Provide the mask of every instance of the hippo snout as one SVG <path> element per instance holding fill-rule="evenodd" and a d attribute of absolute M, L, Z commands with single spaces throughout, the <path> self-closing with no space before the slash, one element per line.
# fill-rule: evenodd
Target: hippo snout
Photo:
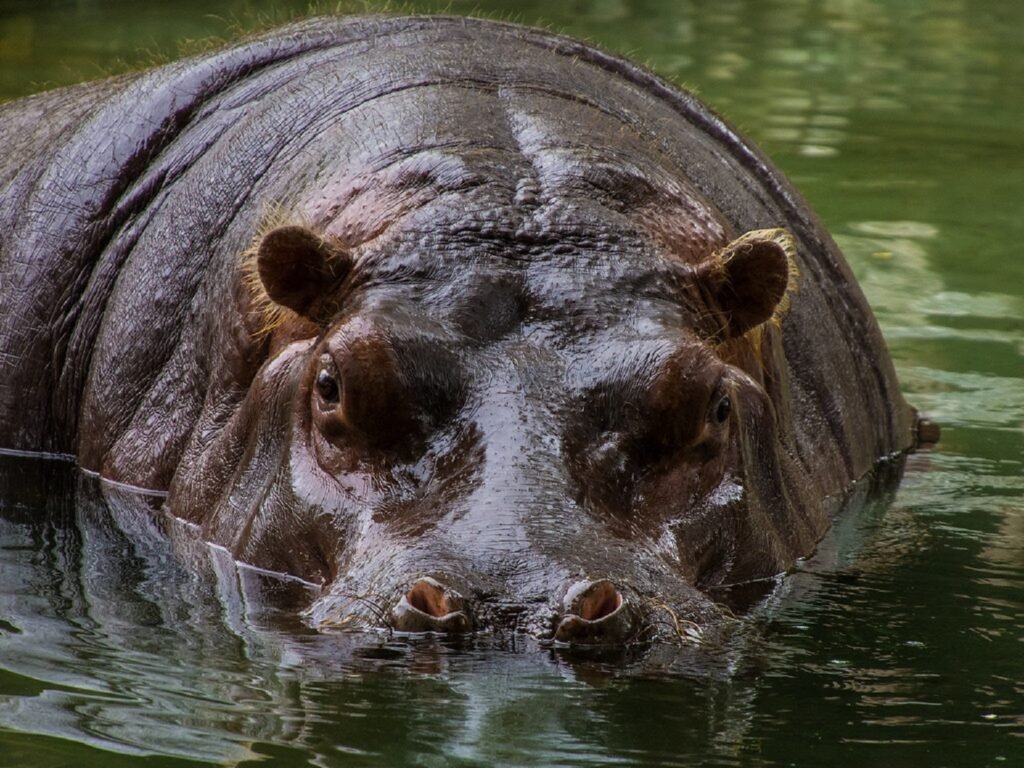
<path fill-rule="evenodd" d="M 553 628 L 542 634 L 560 645 L 587 646 L 627 645 L 641 639 L 645 623 L 637 601 L 627 597 L 609 579 L 579 581 L 571 585 L 561 600 L 552 602 L 559 607 L 546 613 L 548 619 L 544 623 Z M 390 611 L 390 625 L 393 630 L 404 633 L 436 633 L 448 635 L 459 635 L 477 630 L 500 629 L 500 627 L 478 626 L 474 614 L 491 614 L 482 603 L 475 612 L 469 600 L 452 588 L 429 575 L 415 580 Z M 518 615 L 525 611 L 513 611 Z"/>

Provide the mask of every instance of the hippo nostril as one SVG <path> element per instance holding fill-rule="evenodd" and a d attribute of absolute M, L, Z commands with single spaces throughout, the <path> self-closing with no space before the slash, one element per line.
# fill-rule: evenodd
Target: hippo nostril
<path fill-rule="evenodd" d="M 405 597 L 411 606 L 421 612 L 437 618 L 444 616 L 452 612 L 444 588 L 435 580 L 428 578 L 422 578 L 416 582 Z"/>
<path fill-rule="evenodd" d="M 577 645 L 600 645 L 625 643 L 630 640 L 635 631 L 636 618 L 629 605 L 617 588 L 606 579 L 593 582 L 579 582 L 569 589 L 564 601 L 566 613 L 556 628 L 554 639 L 558 642 L 571 643 Z"/>
<path fill-rule="evenodd" d="M 470 631 L 471 624 L 463 598 L 456 592 L 429 577 L 423 577 L 417 581 L 392 610 L 392 620 L 394 628 L 399 631 L 412 633 L 427 632 L 459 633 Z"/>
<path fill-rule="evenodd" d="M 577 597 L 574 613 L 587 621 L 597 621 L 617 611 L 622 606 L 623 598 L 616 588 L 608 580 L 602 580 L 594 583 L 582 594 Z"/>

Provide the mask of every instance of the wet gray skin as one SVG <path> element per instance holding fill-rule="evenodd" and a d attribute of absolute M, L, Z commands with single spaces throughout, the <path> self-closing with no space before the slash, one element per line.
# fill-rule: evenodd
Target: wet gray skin
<path fill-rule="evenodd" d="M 716 587 L 772 577 L 812 550 L 828 524 L 825 501 L 915 442 L 915 412 L 904 403 L 876 324 L 838 249 L 780 173 L 704 106 L 636 66 L 555 35 L 499 23 L 443 18 L 318 19 L 160 69 L 29 98 L 0 108 L 0 131 L 9 150 L 0 171 L 0 438 L 5 448 L 64 452 L 111 480 L 166 492 L 168 509 L 244 562 L 322 585 L 307 617 L 316 627 L 385 628 L 409 632 L 522 631 L 578 646 L 679 638 L 719 625 L 725 614 L 706 595 Z"/>

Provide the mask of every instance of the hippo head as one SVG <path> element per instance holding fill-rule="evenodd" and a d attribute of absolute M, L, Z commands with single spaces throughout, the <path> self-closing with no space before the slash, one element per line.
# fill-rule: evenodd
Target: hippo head
<path fill-rule="evenodd" d="M 316 626 L 385 627 L 412 632 L 508 629 L 573 643 L 622 643 L 707 625 L 722 614 L 707 594 L 714 588 L 773 576 L 811 548 L 822 531 L 788 462 L 780 322 L 794 276 L 791 236 L 783 229 L 758 230 L 730 238 L 715 216 L 674 239 L 637 218 L 571 203 L 483 216 L 465 210 L 500 209 L 466 200 L 459 205 L 415 205 L 382 235 L 358 238 L 338 219 L 277 227 L 263 233 L 250 253 L 247 278 L 264 360 L 250 382 L 225 399 L 220 426 L 191 447 L 171 487 L 170 507 L 246 562 L 322 585 L 322 595 L 308 611 Z"/>

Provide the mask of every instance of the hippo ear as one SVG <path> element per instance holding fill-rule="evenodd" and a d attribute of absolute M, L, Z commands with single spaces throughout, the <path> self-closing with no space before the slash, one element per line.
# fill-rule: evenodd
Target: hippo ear
<path fill-rule="evenodd" d="M 722 340 L 739 336 L 770 319 L 785 306 L 791 279 L 796 277 L 795 256 L 795 244 L 792 237 L 786 230 L 780 228 L 751 231 L 734 240 L 695 268 L 694 273 L 698 288 L 704 295 L 711 310 L 711 335 Z"/>
<path fill-rule="evenodd" d="M 332 302 L 336 288 L 351 269 L 351 256 L 345 251 L 302 226 L 284 226 L 273 229 L 264 236 L 256 248 L 256 266 L 259 279 L 268 296 L 274 303 L 288 308 L 300 315 L 318 323 L 326 322 L 334 308 Z"/>

